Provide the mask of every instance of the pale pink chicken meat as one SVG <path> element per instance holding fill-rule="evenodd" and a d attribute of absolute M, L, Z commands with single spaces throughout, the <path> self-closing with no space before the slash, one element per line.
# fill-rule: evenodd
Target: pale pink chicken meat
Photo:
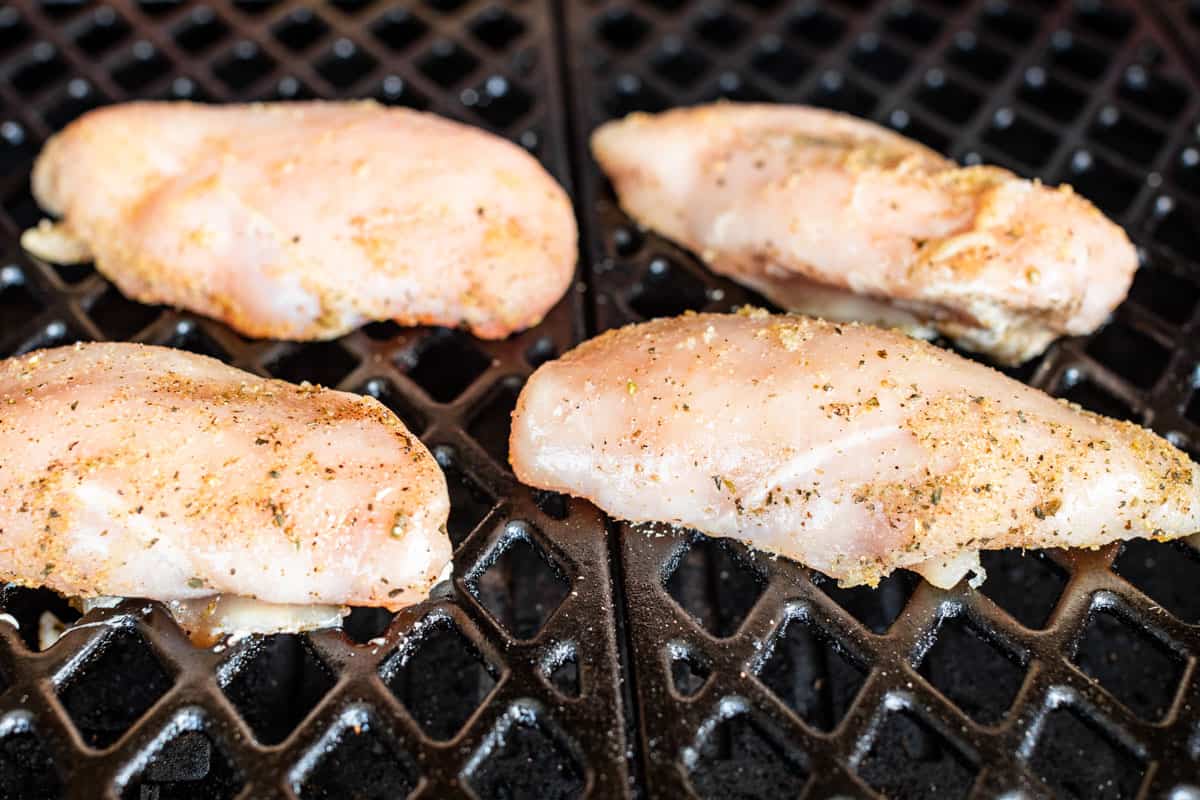
<path fill-rule="evenodd" d="M 784 308 L 826 318 L 887 324 L 927 337 L 942 333 L 961 346 L 1007 364 L 1017 364 L 1041 353 L 1058 336 L 1087 334 L 1100 326 L 1128 292 L 1138 259 L 1124 231 L 1068 186 L 1050 188 L 992 166 L 961 167 L 919 144 L 872 123 L 834 112 L 805 107 L 720 103 L 651 115 L 639 113 L 601 126 L 592 137 L 592 153 L 611 179 L 622 207 L 638 222 L 696 252 L 715 271 L 751 287 Z"/>
<path fill-rule="evenodd" d="M 982 365 L 894 331 L 744 310 L 738 315 L 703 314 L 656 320 L 607 333 L 538 368 L 522 391 L 514 413 L 510 449 L 515 474 L 525 484 L 587 498 L 619 519 L 668 522 L 720 537 L 734 537 L 816 568 L 848 585 L 872 584 L 898 567 L 915 569 L 936 585 L 950 587 L 971 571 L 980 579 L 979 550 L 1012 547 L 1091 547 L 1130 537 L 1183 537 L 1200 531 L 1200 468 L 1163 439 L 1133 424 L 1108 419 L 1047 396 Z"/>
<path fill-rule="evenodd" d="M 284 629 L 339 619 L 338 606 L 358 605 L 397 608 L 422 600 L 450 562 L 451 550 L 445 527 L 450 503 L 443 475 L 429 452 L 390 411 L 372 398 L 256 377 L 206 357 L 161 347 L 106 342 L 39 351 L 0 363 L 0 528 L 0 579 L 84 598 L 126 596 L 178 602 L 182 623 L 197 624 L 216 611 L 240 617 L 242 628 Z"/>
<path fill-rule="evenodd" d="M 374 320 L 466 327 L 483 338 L 499 338 L 537 323 L 565 292 L 574 274 L 577 233 L 571 206 L 563 190 L 530 154 L 487 132 L 432 115 L 363 101 L 212 106 L 187 103 L 129 103 L 89 112 L 49 140 L 35 165 L 31 186 L 40 205 L 62 219 L 27 231 L 21 242 L 34 254 L 51 261 L 95 261 L 97 269 L 134 300 L 177 306 L 218 318 L 247 336 L 325 340 Z"/>

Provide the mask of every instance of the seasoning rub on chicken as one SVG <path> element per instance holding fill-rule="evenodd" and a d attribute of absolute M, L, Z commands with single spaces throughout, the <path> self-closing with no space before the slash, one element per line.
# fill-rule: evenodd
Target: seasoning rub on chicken
<path fill-rule="evenodd" d="M 182 625 L 203 638 L 234 631 L 294 630 L 337 623 L 348 605 L 396 608 L 422 600 L 450 562 L 451 548 L 445 529 L 450 500 L 442 473 L 429 452 L 388 409 L 369 397 L 261 378 L 184 351 L 133 344 L 105 343 L 44 350 L 0 362 L 0 580 L 45 587 L 90 603 L 109 596 L 143 597 L 172 603 Z"/>
<path fill-rule="evenodd" d="M 1124 232 L 1068 186 L 1050 188 L 991 166 L 961 167 L 917 143 L 874 124 L 838 113 L 807 107 L 720 103 L 650 115 L 638 113 L 600 127 L 592 137 L 593 154 L 611 179 L 623 208 L 638 222 L 695 251 L 714 270 L 756 290 L 782 308 L 840 321 L 853 320 L 889 325 L 929 338 L 939 333 L 998 362 L 1014 365 L 1040 354 L 1058 336 L 1087 334 L 1100 326 L 1128 292 L 1137 264 L 1136 252 Z"/>
<path fill-rule="evenodd" d="M 462 325 L 483 338 L 499 338 L 537 323 L 564 293 L 574 274 L 577 232 L 571 205 L 562 189 L 527 151 L 484 131 L 428 114 L 364 101 L 210 106 L 190 103 L 130 103 L 91 111 L 51 138 L 36 162 L 31 185 L 38 202 L 61 222 L 44 222 L 21 237 L 31 253 L 52 262 L 90 261 L 126 295 L 142 302 L 174 305 L 220 319 L 247 336 L 292 339 L 331 339 L 369 321 L 392 320 L 401 324 Z"/>
<path fill-rule="evenodd" d="M 848 585 L 872 584 L 898 567 L 915 569 L 936 585 L 949 588 L 970 571 L 982 578 L 978 550 L 1014 547 L 1091 547 L 1131 537 L 1179 538 L 1200 531 L 1200 468 L 1163 439 L 1136 425 L 1102 417 L 1043 394 L 982 365 L 892 331 L 745 310 L 737 315 L 704 314 L 657 320 L 611 331 L 540 367 L 526 384 L 514 414 L 510 450 L 515 474 L 528 485 L 585 497 L 619 519 L 675 523 L 720 537 L 734 537 L 816 568 Z"/>

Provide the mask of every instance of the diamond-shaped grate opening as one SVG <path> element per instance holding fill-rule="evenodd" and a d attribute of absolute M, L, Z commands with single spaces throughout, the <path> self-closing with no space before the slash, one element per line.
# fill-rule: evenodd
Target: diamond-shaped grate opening
<path fill-rule="evenodd" d="M 664 78 L 680 87 L 690 86 L 700 78 L 708 67 L 708 61 L 701 53 L 685 45 L 679 37 L 669 37 L 664 39 L 656 53 L 651 58 L 651 64 L 654 70 Z"/>
<path fill-rule="evenodd" d="M 181 48 L 192 53 L 198 53 L 214 45 L 226 36 L 229 31 L 228 25 L 215 14 L 212 9 L 206 6 L 201 6 L 194 9 L 185 17 L 183 23 L 174 31 L 174 38 Z"/>
<path fill-rule="evenodd" d="M 43 117 L 50 126 L 56 129 L 64 127 L 70 122 L 85 112 L 104 104 L 105 99 L 90 83 L 85 80 L 77 78 L 69 81 L 64 92 L 60 94 L 54 105 L 43 113 Z"/>
<path fill-rule="evenodd" d="M 168 740 L 150 758 L 146 766 L 125 789 L 122 796 L 125 800 L 148 800 L 152 798 L 170 798 L 174 800 L 224 800 L 234 798 L 245 784 L 241 774 L 209 735 L 201 730 L 185 730 Z"/>
<path fill-rule="evenodd" d="M 358 364 L 357 358 L 339 344 L 332 341 L 302 344 L 286 352 L 266 365 L 269 372 L 276 377 L 295 383 L 306 381 L 323 386 L 336 387 Z"/>
<path fill-rule="evenodd" d="M 1010 550 L 982 551 L 981 562 L 987 573 L 987 578 L 981 588 L 982 593 L 1002 608 L 1026 628 L 1039 629 L 1045 626 L 1067 583 L 1067 574 L 1040 551 Z"/>
<path fill-rule="evenodd" d="M 813 581 L 822 591 L 874 633 L 884 634 L 900 615 L 920 580 L 914 573 L 899 569 L 881 580 L 875 588 L 864 586 L 845 588 L 838 586 L 836 581 L 820 573 L 813 573 Z"/>
<path fill-rule="evenodd" d="M 1035 773 L 1061 797 L 1082 800 L 1116 800 L 1135 796 L 1145 768 L 1137 757 L 1112 741 L 1090 720 L 1086 722 L 1070 707 L 1059 707 L 1050 711 L 1040 731 L 1030 765 Z"/>
<path fill-rule="evenodd" d="M 172 685 L 172 680 L 139 633 L 128 627 L 107 635 L 83 664 L 68 676 L 58 690 L 61 701 L 85 741 L 93 747 L 102 749 L 118 740 Z"/>
<path fill-rule="evenodd" d="M 310 9 L 301 7 L 293 10 L 273 28 L 272 32 L 279 41 L 293 51 L 303 51 L 325 35 L 329 27 L 324 20 Z"/>
<path fill-rule="evenodd" d="M 418 61 L 418 66 L 425 75 L 438 84 L 446 88 L 458 83 L 474 70 L 478 64 L 478 59 L 465 49 L 451 40 L 441 39 L 434 42 L 429 49 Z"/>
<path fill-rule="evenodd" d="M 0 269 L 0 323 L 0 332 L 6 334 L 32 320 L 42 310 L 43 305 L 29 289 L 23 272 L 14 265 Z"/>
<path fill-rule="evenodd" d="M 387 739 L 376 733 L 374 721 L 365 714 L 344 727 L 338 735 L 336 744 L 327 750 L 304 780 L 298 793 L 303 800 L 342 800 L 347 797 L 356 800 L 397 800 L 408 796 L 416 787 L 420 779 L 418 768 L 409 754 L 393 746 Z"/>
<path fill-rule="evenodd" d="M 617 76 L 614 82 L 614 90 L 606 104 L 606 108 L 611 116 L 618 117 L 636 111 L 654 112 L 663 110 L 670 105 L 666 97 L 642 81 L 638 76 L 631 73 L 624 73 Z"/>
<path fill-rule="evenodd" d="M 129 92 L 141 90 L 171 71 L 171 64 L 162 53 L 149 42 L 142 40 L 133 44 L 128 54 L 120 60 L 120 64 L 112 73 L 113 80 L 122 88 Z"/>
<path fill-rule="evenodd" d="M 619 50 L 631 50 L 637 46 L 649 30 L 649 25 L 642 17 L 627 9 L 618 8 L 608 10 L 597 20 L 596 29 L 601 38 L 610 46 Z"/>
<path fill-rule="evenodd" d="M 1137 196 L 1140 184 L 1137 178 L 1115 167 L 1106 159 L 1081 148 L 1074 153 L 1067 168 L 1061 177 L 1062 181 L 1070 183 L 1076 190 L 1098 205 L 1102 210 L 1110 214 L 1119 215 L 1127 209 Z M 1135 274 L 1135 282 L 1142 273 L 1144 269 Z"/>
<path fill-rule="evenodd" d="M 499 128 L 507 128 L 523 117 L 532 109 L 534 100 L 528 93 L 501 75 L 493 75 L 486 78 L 478 87 L 463 94 L 463 102 L 474 110 L 482 118 L 493 126 Z"/>
<path fill-rule="evenodd" d="M 1063 122 L 1069 122 L 1081 112 L 1087 101 L 1087 97 L 1060 80 L 1047 73 L 1042 67 L 1032 67 L 1025 71 L 1021 87 L 1017 93 L 1018 98 L 1039 111 Z"/>
<path fill-rule="evenodd" d="M 1185 542 L 1158 542 L 1142 539 L 1135 539 L 1124 543 L 1114 563 L 1114 571 L 1151 597 L 1158 605 L 1185 622 L 1192 624 L 1200 623 L 1200 594 L 1194 590 L 1200 583 L 1200 552 Z"/>
<path fill-rule="evenodd" d="M 166 346 L 184 350 L 200 355 L 211 357 L 226 362 L 230 361 L 230 355 L 209 336 L 193 320 L 182 320 L 176 324 L 171 336 L 162 344 Z"/>
<path fill-rule="evenodd" d="M 528 523 L 516 521 L 508 523 L 505 537 L 489 557 L 466 579 L 469 590 L 499 623 L 518 639 L 533 639 L 570 591 L 570 583 L 536 543 L 536 535 Z"/>
<path fill-rule="evenodd" d="M 992 118 L 991 123 L 983 135 L 983 140 L 1004 154 L 1031 168 L 1041 168 L 1057 148 L 1058 136 L 1007 106 L 996 111 Z"/>
<path fill-rule="evenodd" d="M 477 650 L 448 619 L 438 619 L 429 623 L 386 664 L 382 671 L 388 686 L 428 736 L 440 740 L 451 739 L 483 701 L 496 683 L 495 671 Z"/>
<path fill-rule="evenodd" d="M 268 745 L 280 743 L 334 684 L 334 677 L 312 650 L 305 637 L 289 634 L 263 638 L 253 645 L 253 652 L 247 657 L 240 657 L 236 672 L 222 687 L 261 742 Z"/>
<path fill-rule="evenodd" d="M 929 70 L 924 77 L 922 87 L 915 95 L 917 102 L 938 115 L 953 123 L 962 124 L 969 120 L 980 106 L 982 98 L 959 83 L 947 77 L 942 69 Z"/>
<path fill-rule="evenodd" d="M 878 81 L 892 83 L 902 79 L 911 64 L 910 59 L 898 50 L 888 45 L 876 33 L 866 33 L 859 37 L 849 57 L 852 64 Z"/>
<path fill-rule="evenodd" d="M 788 620 L 768 645 L 767 656 L 758 672 L 759 679 L 778 697 L 810 725 L 822 730 L 831 730 L 841 721 L 865 681 L 865 671 L 837 640 L 802 617 L 796 616 Z"/>
<path fill-rule="evenodd" d="M 1194 258 L 1200 253 L 1197 249 L 1194 233 L 1200 223 L 1200 214 L 1190 205 L 1183 203 L 1176 203 L 1169 197 L 1164 196 L 1158 198 L 1155 209 L 1158 220 L 1154 233 L 1155 239 L 1183 256 Z"/>
<path fill-rule="evenodd" d="M 0 738 L 0 800 L 27 800 L 57 798 L 62 796 L 64 787 L 61 777 L 51 757 L 28 723 L 12 727 L 16 729 Z"/>
<path fill-rule="evenodd" d="M 147 306 L 127 299 L 115 287 L 111 286 L 95 300 L 87 310 L 89 316 L 105 334 L 114 339 L 122 340 L 131 338 L 157 319 L 163 308 L 156 306 Z"/>
<path fill-rule="evenodd" d="M 580 675 L 578 653 L 573 642 L 565 642 L 553 646 L 543 664 L 542 672 L 549 684 L 562 696 L 570 698 L 579 697 L 582 689 Z"/>
<path fill-rule="evenodd" d="M 973 31 L 960 31 L 954 37 L 951 48 L 946 52 L 946 60 L 951 64 L 984 81 L 995 81 L 1007 74 L 1011 63 L 1009 58 L 1003 51 L 984 43 Z"/>
<path fill-rule="evenodd" d="M 395 614 L 386 608 L 372 607 L 353 607 L 348 615 L 343 618 L 342 630 L 351 639 L 360 644 L 366 644 L 377 638 L 382 637 L 386 632 Z"/>
<path fill-rule="evenodd" d="M 1184 667 L 1181 657 L 1152 634 L 1129 622 L 1113 611 L 1098 609 L 1090 615 L 1073 660 L 1087 674 L 1142 718 L 1152 721 L 1160 720 L 1169 709 L 1177 691 Z"/>
<path fill-rule="evenodd" d="M 1149 72 L 1143 65 L 1132 65 L 1125 71 L 1119 92 L 1119 95 L 1145 110 L 1169 120 L 1175 117 L 1185 106 L 1188 96 L 1188 91 L 1178 83 L 1168 78 Z"/>
<path fill-rule="evenodd" d="M 694 534 L 675 556 L 665 571 L 664 588 L 680 607 L 708 632 L 720 639 L 733 635 L 754 606 L 765 587 L 764 578 L 749 561 L 744 546 L 727 539 L 720 540 Z"/>
<path fill-rule="evenodd" d="M 319 59 L 316 65 L 317 71 L 334 86 L 345 89 L 368 75 L 378 63 L 373 57 L 348 38 L 340 38 L 333 42 L 328 52 Z"/>
<path fill-rule="evenodd" d="M 794 35 L 804 40 L 810 45 L 818 47 L 829 47 L 838 42 L 845 30 L 845 24 L 842 19 L 815 2 L 807 2 L 799 5 L 796 16 L 792 18 L 789 24 L 789 31 Z"/>
<path fill-rule="evenodd" d="M 1090 138 L 1102 145 L 1134 161 L 1147 165 L 1154 159 L 1164 142 L 1163 134 L 1121 112 L 1114 106 L 1109 105 L 1101 109 L 1089 130 Z"/>
<path fill-rule="evenodd" d="M 676 316 L 690 310 L 696 311 L 704 307 L 708 301 L 706 285 L 702 280 L 680 265 L 664 257 L 659 257 L 651 261 L 642 280 L 633 286 L 629 304 L 638 314 L 647 319 Z"/>
<path fill-rule="evenodd" d="M 507 468 L 509 461 L 508 457 L 509 437 L 511 429 L 511 418 L 522 384 L 522 378 L 511 376 L 500 381 L 468 426 L 468 432 L 501 466 Z"/>
<path fill-rule="evenodd" d="M 785 87 L 795 85 L 810 67 L 809 61 L 802 56 L 800 52 L 773 34 L 762 39 L 751 62 L 752 68 L 762 75 Z"/>
<path fill-rule="evenodd" d="M 491 6 L 475 17 L 470 24 L 470 29 L 477 39 L 496 50 L 502 50 L 509 46 L 515 39 L 523 34 L 526 28 L 523 22 L 517 17 L 500 7 L 496 6 Z"/>
<path fill-rule="evenodd" d="M 466 334 L 448 329 L 442 329 L 432 334 L 419 345 L 413 362 L 407 372 L 409 378 L 422 387 L 431 398 L 440 403 L 449 403 L 455 399 L 481 376 L 492 364 L 492 359 L 476 348 Z"/>
<path fill-rule="evenodd" d="M 18 68 L 9 77 L 10 85 L 23 94 L 32 94 L 48 84 L 60 78 L 66 71 L 66 65 L 55 47 L 47 42 L 38 42 L 28 52 Z"/>
<path fill-rule="evenodd" d="M 214 74 L 232 89 L 237 90 L 244 89 L 270 72 L 275 66 L 273 59 L 263 51 L 259 45 L 251 40 L 245 39 L 236 43 L 232 49 L 218 60 L 213 68 Z"/>
<path fill-rule="evenodd" d="M 1150 263 L 1141 267 L 1136 273 L 1129 297 L 1135 302 L 1150 310 L 1162 319 L 1178 324 L 1185 322 L 1190 318 L 1200 299 L 1200 285 L 1193 281 L 1186 280 Z"/>
<path fill-rule="evenodd" d="M 1118 321 L 1109 324 L 1090 339 L 1087 350 L 1090 354 L 1107 367 L 1136 385 L 1145 388 L 1151 387 L 1166 367 L 1170 357 L 1169 351 L 1150 337 Z"/>
<path fill-rule="evenodd" d="M 916 797 L 965 798 L 972 787 L 978 769 L 960 748 L 908 710 L 890 710 L 876 732 L 869 751 L 856 771 L 872 787 L 888 797 Z"/>
<path fill-rule="evenodd" d="M 484 798 L 545 798 L 549 800 L 565 800 L 582 797 L 585 784 L 583 768 L 571 750 L 557 733 L 548 728 L 540 714 L 529 708 L 515 706 L 500 721 L 466 771 L 466 781 L 477 795 Z"/>
<path fill-rule="evenodd" d="M 109 7 L 100 7 L 93 12 L 89 24 L 85 27 L 75 40 L 76 45 L 89 55 L 95 57 L 122 41 L 131 30 L 126 20 Z"/>
<path fill-rule="evenodd" d="M 806 756 L 793 748 L 746 711 L 719 721 L 705 734 L 691 763 L 687 764 L 689 780 L 700 798 L 735 798 L 748 800 L 761 797 L 795 797 L 800 795 L 809 774 L 809 768 Z"/>
<path fill-rule="evenodd" d="M 941 28 L 941 23 L 933 16 L 915 7 L 910 3 L 897 3 L 885 19 L 885 28 L 889 31 L 900 35 L 918 44 L 927 44 L 937 36 Z"/>
<path fill-rule="evenodd" d="M 983 724 L 995 724 L 1005 717 L 1021 686 L 1026 669 L 1023 658 L 1016 656 L 961 616 L 945 619 L 937 629 L 934 643 L 923 655 L 918 664 L 920 673 L 935 687 L 973 719 Z"/>
<path fill-rule="evenodd" d="M 738 43 L 746 34 L 748 27 L 744 20 L 734 14 L 729 10 L 716 7 L 703 10 L 693 24 L 693 28 L 699 36 L 713 46 L 723 49 L 732 47 Z"/>
<path fill-rule="evenodd" d="M 712 668 L 708 660 L 698 650 L 681 643 L 672 643 L 668 646 L 666 655 L 671 677 L 671 686 L 680 697 L 688 698 L 698 693 L 708 680 L 712 673 Z"/>
<path fill-rule="evenodd" d="M 418 435 L 427 427 L 427 422 L 422 414 L 414 408 L 390 382 L 383 378 L 373 378 L 354 391 L 368 395 L 378 400 L 396 415 L 410 431 Z"/>

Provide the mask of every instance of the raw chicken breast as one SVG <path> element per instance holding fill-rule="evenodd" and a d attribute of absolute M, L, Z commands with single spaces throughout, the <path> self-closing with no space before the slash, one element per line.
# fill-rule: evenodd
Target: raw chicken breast
<path fill-rule="evenodd" d="M 431 455 L 392 413 L 372 398 L 260 378 L 206 357 L 161 347 L 107 342 L 39 351 L 0 363 L 0 530 L 0 580 L 46 587 L 70 596 L 134 596 L 190 604 L 194 617 L 222 609 L 240 614 L 243 627 L 251 627 L 255 609 L 241 600 L 256 600 L 271 629 L 287 628 L 289 620 L 328 620 L 329 613 L 299 607 L 357 605 L 397 608 L 423 599 L 450 561 L 451 549 L 445 528 L 450 503 L 444 477 Z"/>
<path fill-rule="evenodd" d="M 1127 537 L 1178 537 L 1200 532 L 1200 469 L 1176 448 L 1141 427 L 1092 414 L 1012 380 L 994 370 L 893 331 L 746 311 L 737 315 L 695 315 L 657 320 L 612 331 L 539 368 L 522 391 L 514 414 L 510 450 L 517 478 L 532 486 L 584 497 L 616 517 L 634 521 L 663 521 L 738 540 L 806 563 L 849 585 L 875 582 L 899 566 L 914 569 L 944 588 L 979 568 L 980 548 L 1096 546 Z"/>
<path fill-rule="evenodd" d="M 247 336 L 292 339 L 330 339 L 371 320 L 393 320 L 401 324 L 463 325 L 482 338 L 499 338 L 538 322 L 570 285 L 576 258 L 576 229 L 572 209 L 564 192 L 529 153 L 486 132 L 425 113 L 381 106 L 369 101 L 210 106 L 187 103 L 130 103 L 89 112 L 50 140 L 36 162 L 32 182 L 38 203 L 63 221 L 30 229 L 21 240 L 29 251 L 52 262 L 94 259 L 97 267 L 127 295 L 142 302 L 171 304 L 218 318 Z"/>
<path fill-rule="evenodd" d="M 928 337 L 940 333 L 1001 363 L 1016 364 L 1038 355 L 1058 336 L 1086 334 L 1098 328 L 1126 295 L 1137 267 L 1136 252 L 1123 231 L 1067 186 L 1052 189 L 992 166 L 960 167 L 923 146 L 869 122 L 833 112 L 803 107 L 721 103 L 652 115 L 638 114 L 601 126 L 592 137 L 593 154 L 612 181 L 624 209 L 639 222 L 695 251 L 713 270 L 749 286 L 786 309 L 832 319 L 882 323 Z"/>

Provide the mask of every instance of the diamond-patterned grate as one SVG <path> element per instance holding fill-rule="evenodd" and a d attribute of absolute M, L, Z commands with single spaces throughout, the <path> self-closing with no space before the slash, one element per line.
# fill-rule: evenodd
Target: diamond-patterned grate
<path fill-rule="evenodd" d="M 127 301 L 90 267 L 55 268 L 26 257 L 16 243 L 19 231 L 39 217 L 27 186 L 32 157 L 49 134 L 92 106 L 139 97 L 236 100 L 374 96 L 384 102 L 428 109 L 490 129 L 527 147 L 566 184 L 570 180 L 549 7 L 546 3 L 420 2 L 403 9 L 379 3 L 117 1 L 107 4 L 21 2 L 0 10 L 0 354 L 79 339 L 130 339 L 186 348 L 261 374 L 372 394 L 397 412 L 436 452 L 454 493 L 455 580 L 436 589 L 432 600 L 394 616 L 374 610 L 355 610 L 344 631 L 252 639 L 211 651 L 194 649 L 157 605 L 135 602 L 89 614 L 50 650 L 36 652 L 37 620 L 49 608 L 69 623 L 77 618 L 47 592 L 9 591 L 1 605 L 23 625 L 19 633 L 0 624 L 0 797 L 23 785 L 23 797 L 136 798 L 402 797 L 413 789 L 427 797 L 463 796 L 465 784 L 484 797 L 532 786 L 525 760 L 532 752 L 547 771 L 536 784 L 547 796 L 575 796 L 585 785 L 601 796 L 621 795 L 628 779 L 623 708 L 605 523 L 583 504 L 558 503 L 549 516 L 509 474 L 502 443 L 514 394 L 537 363 L 572 346 L 583 334 L 582 298 L 574 292 L 537 328 L 503 342 L 481 342 L 454 332 L 373 325 L 334 342 L 301 344 L 246 340 L 210 319 Z M 452 669 L 462 663 L 487 664 L 477 672 Z M 551 577 L 522 568 L 544 564 Z M 405 675 L 403 659 L 421 668 Z M 521 547 L 506 549 L 517 530 Z"/>
<path fill-rule="evenodd" d="M 432 447 L 450 483 L 456 576 L 427 602 L 396 615 L 357 609 L 342 632 L 248 640 L 221 651 L 194 650 L 157 605 L 134 602 L 89 614 L 48 652 L 35 651 L 37 620 L 47 608 L 69 623 L 78 616 L 48 592 L 4 590 L 0 603 L 23 627 L 0 626 L 0 798 L 15 784 L 34 797 L 395 797 L 414 790 L 420 797 L 876 795 L 993 797 L 1018 788 L 1033 796 L 1164 796 L 1196 780 L 1200 735 L 1200 609 L 1192 595 L 1200 554 L 1183 544 L 1133 543 L 1089 553 L 988 554 L 984 591 L 937 591 L 904 572 L 874 590 L 846 590 L 800 566 L 688 533 L 607 524 L 588 504 L 516 486 L 505 464 L 508 413 L 529 371 L 585 336 L 626 321 L 746 302 L 751 294 L 706 272 L 692 256 L 631 224 L 587 156 L 585 135 L 611 115 L 717 98 L 814 102 L 873 117 L 960 159 L 998 162 L 1025 174 L 1070 181 L 1129 229 L 1146 265 L 1112 325 L 1089 339 L 1065 341 L 1013 375 L 1090 407 L 1146 423 L 1200 454 L 1200 244 L 1200 99 L 1200 13 L 1186 0 L 1163 0 L 1152 8 L 1084 0 L 783 1 L 779 0 L 449 0 L 302 2 L 291 0 L 19 2 L 0 8 L 0 356 L 79 339 L 121 338 L 180 346 L 262 374 L 320 381 L 379 397 Z M 380 322 L 325 345 L 248 341 L 209 319 L 128 302 L 89 266 L 54 268 L 22 255 L 15 237 L 40 215 L 28 191 L 28 168 L 44 138 L 90 107 L 140 96 L 213 101 L 366 96 L 461 118 L 522 143 L 575 192 L 582 224 L 585 296 L 572 292 L 540 327 L 500 343 Z"/>
<path fill-rule="evenodd" d="M 803 796 L 992 797 L 1020 789 L 1032 796 L 1160 796 L 1196 783 L 1197 764 L 1187 751 L 1200 711 L 1193 672 L 1200 641 L 1186 576 L 1197 564 L 1188 545 L 1131 544 L 1111 570 L 1116 546 L 1095 553 L 987 554 L 984 590 L 939 591 L 902 572 L 875 589 L 842 590 L 825 576 L 751 552 L 746 563 L 763 579 L 728 597 L 738 570 L 690 568 L 680 549 L 696 546 L 694 533 L 622 526 L 620 549 L 647 790 L 651 795 L 757 796 L 804 790 Z M 1174 40 L 1158 11 L 1096 0 L 832 2 L 601 0 L 567 7 L 567 53 L 572 67 L 580 211 L 589 226 L 590 277 L 598 329 L 691 309 L 723 310 L 761 298 L 708 272 L 694 256 L 633 224 L 588 154 L 586 137 L 601 122 L 627 112 L 725 99 L 815 103 L 872 118 L 965 162 L 994 162 L 1031 177 L 1071 182 L 1129 230 L 1144 260 L 1136 285 L 1112 324 L 1090 337 L 1059 342 L 1041 359 L 1010 374 L 1096 410 L 1148 424 L 1194 453 L 1200 452 L 1200 348 L 1200 241 L 1193 235 L 1200 220 L 1200 141 L 1197 137 L 1200 15 L 1194 16 L 1191 57 Z M 739 619 L 722 628 L 714 608 Z M 1100 759 L 1112 768 L 1088 771 Z"/>

